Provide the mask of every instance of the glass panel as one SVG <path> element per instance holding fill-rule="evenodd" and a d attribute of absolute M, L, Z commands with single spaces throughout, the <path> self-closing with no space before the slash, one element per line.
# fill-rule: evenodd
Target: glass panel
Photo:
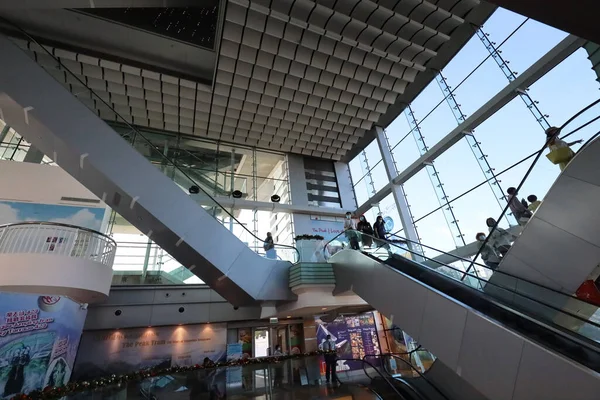
<path fill-rule="evenodd" d="M 503 58 L 511 63 L 509 65 L 514 72 L 523 72 L 568 35 L 566 33 L 554 28 L 531 19 L 529 19 L 525 24 L 514 33 L 503 45 L 501 49 Z M 525 17 L 505 9 L 499 8 L 488 21 L 485 22 L 483 31 L 489 34 L 489 39 L 499 44 L 525 20 Z"/>
<path fill-rule="evenodd" d="M 447 102 L 443 101 L 444 102 L 434 109 L 430 108 L 423 108 L 415 106 L 412 107 L 413 113 L 419 126 L 422 135 L 423 135 L 425 144 L 430 148 L 454 129 L 457 125 L 454 115 Z M 413 131 L 407 140 L 411 140 L 416 143 L 418 149 L 423 147 L 421 142 L 416 142 L 414 135 Z M 436 81 L 434 81 L 435 87 L 432 89 L 436 89 L 442 98 L 442 93 Z M 407 117 L 403 115 L 405 119 Z"/>
<path fill-rule="evenodd" d="M 268 152 L 259 152 L 256 157 L 253 150 L 236 148 L 226 145 L 219 146 L 181 137 L 151 130 L 139 130 L 120 117 L 108 102 L 80 81 L 78 76 L 59 63 L 49 63 L 53 67 L 47 67 L 52 77 L 68 75 L 66 80 L 77 87 L 77 98 L 87 105 L 97 104 L 102 107 L 100 114 L 116 118 L 120 126 L 114 126 L 131 145 L 181 188 L 184 193 L 198 196 L 202 207 L 214 217 L 232 230 L 239 229 L 252 239 L 246 240 L 247 244 L 262 242 L 245 223 L 236 220 L 232 211 L 226 209 L 214 199 L 215 194 L 226 194 L 239 187 L 253 193 L 254 198 L 258 198 L 259 185 L 264 185 L 265 189 L 261 191 L 261 198 L 266 197 L 265 192 L 271 192 L 268 198 L 276 193 L 285 201 L 289 198 L 287 187 L 287 171 L 285 156 Z M 245 165 L 249 165 L 250 177 L 259 176 L 265 179 L 249 188 L 249 180 L 244 178 Z M 297 251 L 292 246 L 278 245 L 290 250 L 290 254 L 296 254 L 291 261 L 297 261 Z M 286 177 L 279 181 L 274 177 Z M 214 190 L 208 190 L 212 185 Z M 47 56 L 52 57 L 49 51 Z"/>

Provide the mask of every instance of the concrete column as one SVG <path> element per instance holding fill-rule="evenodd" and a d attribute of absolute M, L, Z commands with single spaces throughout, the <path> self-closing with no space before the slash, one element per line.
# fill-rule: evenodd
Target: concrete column
<path fill-rule="evenodd" d="M 392 184 L 391 187 L 394 198 L 404 230 L 404 236 L 408 239 L 417 243 L 419 242 L 419 240 L 406 199 L 402 185 L 393 184 L 392 181 L 397 175 L 397 171 L 393 159 L 392 154 L 385 135 L 383 128 L 376 126 L 375 128 L 376 138 L 382 157 L 384 166 L 389 180 Z M 408 243 L 409 247 L 412 251 L 419 252 L 421 251 L 421 247 L 414 243 Z"/>
<path fill-rule="evenodd" d="M 298 206 L 308 206 L 308 194 L 306 180 L 304 161 L 302 156 L 294 154 L 288 154 L 287 156 L 290 193 L 291 204 Z"/>
<path fill-rule="evenodd" d="M 342 209 L 352 211 L 356 210 L 357 204 L 351 178 L 349 166 L 347 163 L 335 162 L 334 165 L 336 175 L 338 191 L 339 192 Z"/>

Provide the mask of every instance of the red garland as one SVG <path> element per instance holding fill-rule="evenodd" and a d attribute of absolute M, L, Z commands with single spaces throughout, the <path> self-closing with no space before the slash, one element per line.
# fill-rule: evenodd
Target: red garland
<path fill-rule="evenodd" d="M 335 352 L 315 351 L 307 353 L 294 355 L 275 356 L 259 358 L 233 360 L 224 362 L 218 362 L 206 367 L 199 364 L 187 367 L 178 367 L 178 366 L 161 369 L 151 368 L 119 376 L 113 375 L 88 381 L 69 382 L 65 386 L 57 387 L 48 386 L 40 390 L 33 391 L 28 394 L 18 394 L 12 397 L 11 400 L 46 400 L 59 399 L 63 397 L 72 395 L 92 389 L 93 390 L 103 389 L 108 386 L 120 386 L 125 383 L 139 381 L 150 377 L 177 372 L 186 372 L 199 370 L 238 366 L 253 365 L 267 363 L 275 363 L 291 359 L 297 359 L 326 354 L 335 354 Z"/>

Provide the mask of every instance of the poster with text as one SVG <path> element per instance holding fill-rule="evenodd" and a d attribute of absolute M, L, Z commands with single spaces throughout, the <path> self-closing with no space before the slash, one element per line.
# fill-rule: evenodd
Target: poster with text
<path fill-rule="evenodd" d="M 112 374 L 120 374 L 132 372 L 152 367 L 165 368 L 178 365 L 187 366 L 203 363 L 206 357 L 215 362 L 225 360 L 227 348 L 227 328 L 225 324 L 202 324 L 196 325 L 169 326 L 115 330 L 84 332 L 76 362 L 73 375 L 78 379 L 85 379 Z"/>
<path fill-rule="evenodd" d="M 79 379 L 86 379 L 113 374 L 120 374 L 132 372 L 152 367 L 163 368 L 174 366 L 189 366 L 202 363 L 206 357 L 215 362 L 225 360 L 226 354 L 226 336 L 227 330 L 225 324 L 200 324 L 193 325 L 139 328 L 118 330 L 84 332 L 74 370 L 74 378 Z"/>
<path fill-rule="evenodd" d="M 312 232 L 309 234 L 323 236 L 325 241 L 330 241 L 343 232 L 344 221 L 332 221 L 315 219 L 311 219 L 311 226 Z"/>
<path fill-rule="evenodd" d="M 69 381 L 77 351 L 86 314 L 78 304 L 66 298 L 18 293 L 0 293 L 0 398 L 8 398 L 20 393 L 26 393 L 49 386 L 61 386 Z"/>
<path fill-rule="evenodd" d="M 330 323 L 326 323 L 319 319 L 315 320 L 318 324 L 317 335 L 317 340 L 320 347 L 325 341 L 327 335 L 331 335 L 331 339 L 335 342 L 339 358 L 363 359 L 366 355 L 376 355 L 380 354 L 380 349 L 374 315 L 372 312 L 362 314 L 350 316 L 340 316 Z M 341 371 L 361 369 L 363 364 L 359 361 L 345 361 L 339 360 L 337 369 Z M 374 362 L 378 359 L 372 358 L 369 362 Z"/>

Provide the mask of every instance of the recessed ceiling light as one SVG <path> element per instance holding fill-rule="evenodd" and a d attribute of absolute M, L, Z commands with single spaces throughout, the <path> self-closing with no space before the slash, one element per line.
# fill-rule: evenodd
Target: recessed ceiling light
<path fill-rule="evenodd" d="M 288 319 L 292 317 L 290 316 L 289 314 L 287 317 Z"/>
<path fill-rule="evenodd" d="M 327 310 L 327 307 L 323 307 L 322 310 Z"/>

